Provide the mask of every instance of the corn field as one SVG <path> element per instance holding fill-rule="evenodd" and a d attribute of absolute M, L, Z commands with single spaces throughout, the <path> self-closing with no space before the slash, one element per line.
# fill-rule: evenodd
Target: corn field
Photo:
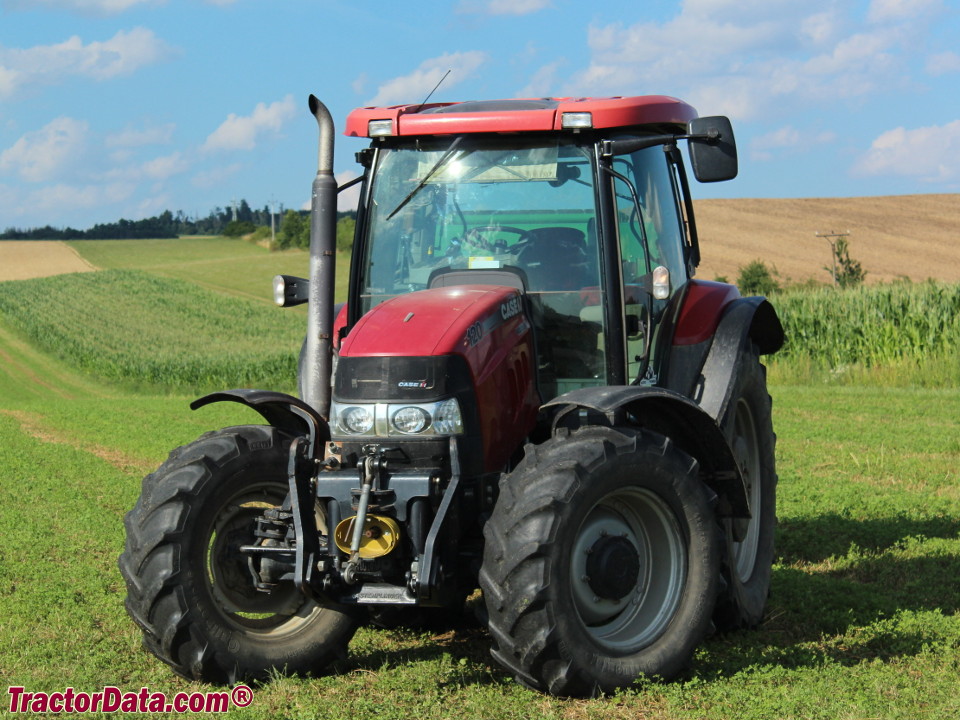
<path fill-rule="evenodd" d="M 40 348 L 78 368 L 110 380 L 175 389 L 201 390 L 234 387 L 290 388 L 295 384 L 297 357 L 304 333 L 303 318 L 267 305 L 214 293 L 191 283 L 128 270 L 109 270 L 0 284 L 0 315 Z"/>
<path fill-rule="evenodd" d="M 217 294 L 191 283 L 131 270 L 109 270 L 11 282 L 0 282 L 0 315 L 40 348 L 83 370 L 111 381 L 193 391 L 239 387 L 294 388 L 296 377 L 296 359 L 305 331 L 303 316 L 235 297 Z M 790 291 L 770 298 L 783 321 L 787 342 L 770 364 L 775 373 L 785 367 L 813 368 L 833 373 L 850 367 L 892 369 L 912 382 L 956 384 L 960 379 L 960 285 L 930 282 L 870 286 L 844 290 L 829 288 Z M 932 359 L 949 369 L 925 380 Z"/>
<path fill-rule="evenodd" d="M 771 299 L 784 325 L 787 341 L 779 357 L 788 358 L 805 357 L 818 367 L 833 368 L 854 364 L 866 367 L 874 367 L 905 362 L 917 363 L 932 357 L 960 356 L 960 285 L 927 282 L 919 284 L 902 283 L 861 287 L 844 290 L 829 288 L 784 293 Z"/>

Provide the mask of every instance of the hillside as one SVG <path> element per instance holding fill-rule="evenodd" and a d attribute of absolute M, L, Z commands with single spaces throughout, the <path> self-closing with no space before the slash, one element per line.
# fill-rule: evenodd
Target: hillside
<path fill-rule="evenodd" d="M 810 278 L 827 283 L 831 276 L 823 268 L 831 264 L 831 252 L 827 239 L 815 236 L 817 232 L 849 232 L 850 256 L 861 263 L 867 274 L 867 283 L 892 281 L 904 275 L 917 282 L 929 278 L 960 283 L 960 193 L 904 196 L 844 198 L 704 200 L 694 202 L 703 256 L 698 276 L 704 280 L 724 276 L 734 282 L 741 267 L 758 258 L 777 269 L 781 281 L 801 282 Z"/>

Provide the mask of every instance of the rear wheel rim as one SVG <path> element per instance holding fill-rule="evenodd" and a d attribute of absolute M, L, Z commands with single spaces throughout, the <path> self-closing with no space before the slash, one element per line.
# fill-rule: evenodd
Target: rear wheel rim
<path fill-rule="evenodd" d="M 734 427 L 733 450 L 744 480 L 748 503 L 751 514 L 744 538 L 739 542 L 734 542 L 733 547 L 734 566 L 738 577 L 743 584 L 750 580 L 754 572 L 759 544 L 762 491 L 762 476 L 758 435 L 752 411 L 746 399 L 740 398 L 737 403 Z"/>
<path fill-rule="evenodd" d="M 662 635 L 678 610 L 682 599 L 687 568 L 686 543 L 674 512 L 664 500 L 649 490 L 638 488 L 625 488 L 609 494 L 589 511 L 581 524 L 573 543 L 570 573 L 573 601 L 580 620 L 592 639 L 606 651 L 618 653 L 634 652 L 649 645 Z M 590 570 L 597 571 L 596 562 L 591 566 L 591 555 L 605 550 L 620 564 L 628 564 L 630 569 L 619 573 L 616 567 L 605 569 L 608 577 L 590 577 Z M 636 578 L 630 589 L 625 591 L 623 581 L 625 577 Z"/>

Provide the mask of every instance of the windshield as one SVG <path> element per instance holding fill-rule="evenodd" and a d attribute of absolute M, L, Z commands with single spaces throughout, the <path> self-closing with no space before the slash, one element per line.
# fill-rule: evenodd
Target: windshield
<path fill-rule="evenodd" d="M 461 137 L 428 142 L 422 140 L 380 151 L 369 203 L 369 220 L 360 279 L 361 315 L 390 297 L 438 285 L 439 276 L 458 270 L 505 272 L 517 277 L 530 298 L 542 348 L 546 339 L 555 356 L 570 355 L 566 360 L 552 360 L 553 369 L 541 377 L 578 378 L 574 386 L 600 383 L 605 373 L 600 338 L 602 318 L 599 303 L 599 257 L 596 236 L 596 206 L 590 150 L 567 141 L 467 140 Z M 570 389 L 562 381 L 556 390 Z"/>

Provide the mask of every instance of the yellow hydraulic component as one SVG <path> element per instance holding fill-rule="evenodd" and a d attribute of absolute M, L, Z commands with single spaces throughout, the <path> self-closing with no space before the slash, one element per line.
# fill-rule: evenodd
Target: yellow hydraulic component
<path fill-rule="evenodd" d="M 400 536 L 400 527 L 393 518 L 368 514 L 365 520 L 360 544 L 359 553 L 360 558 L 365 559 L 377 558 L 388 554 L 395 548 Z M 338 548 L 349 556 L 351 549 L 351 543 L 356 516 L 342 520 L 338 525 L 333 536 Z"/>

